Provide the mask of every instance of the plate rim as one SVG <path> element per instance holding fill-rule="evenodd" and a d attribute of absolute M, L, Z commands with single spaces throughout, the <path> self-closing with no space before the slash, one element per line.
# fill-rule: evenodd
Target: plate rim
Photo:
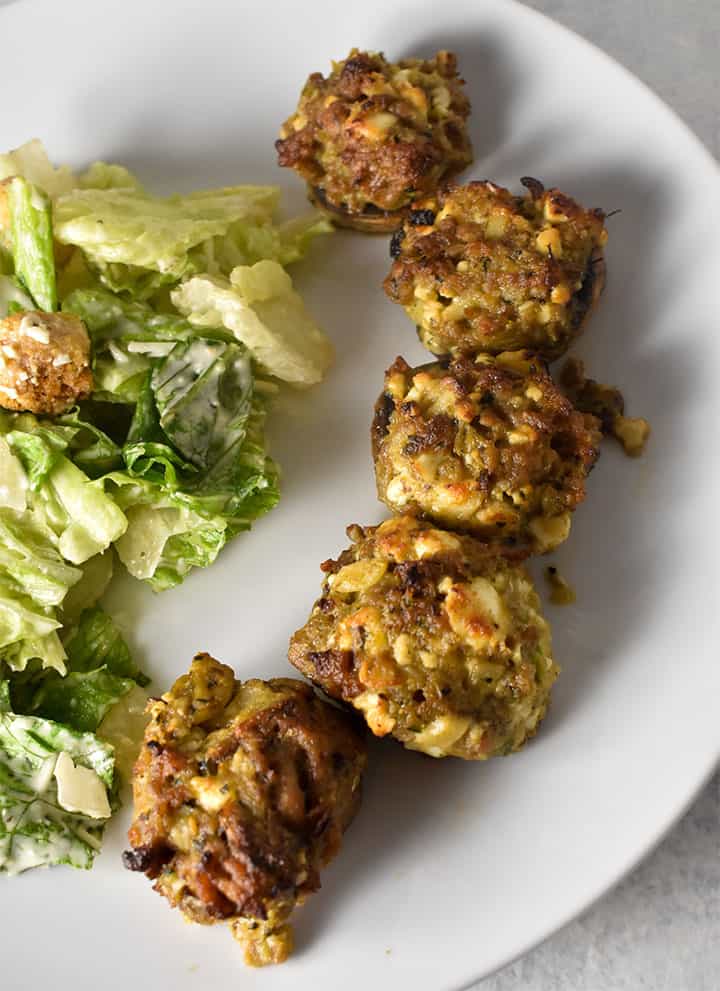
<path fill-rule="evenodd" d="M 655 852 L 661 843 L 678 824 L 697 800 L 720 765 L 720 736 L 714 753 L 709 753 L 707 759 L 703 761 L 683 802 L 632 851 L 622 859 L 622 865 L 610 874 L 595 890 L 579 900 L 555 921 L 489 968 L 447 986 L 447 991 L 466 991 L 524 957 L 571 923 L 595 907 L 604 897 L 608 895 L 642 863 Z M 706 144 L 678 112 L 626 66 L 583 35 L 544 12 L 528 6 L 520 0 L 485 0 L 489 7 L 503 12 L 502 16 L 510 22 L 514 19 L 535 22 L 543 29 L 566 39 L 621 80 L 625 88 L 632 88 L 650 102 L 657 112 L 666 116 L 683 134 L 688 148 L 693 147 L 699 161 L 720 177 L 720 164 Z M 12 10 L 16 5 L 13 1 L 4 6 L 0 0 L 0 12 Z M 710 637 L 710 651 L 714 640 Z"/>

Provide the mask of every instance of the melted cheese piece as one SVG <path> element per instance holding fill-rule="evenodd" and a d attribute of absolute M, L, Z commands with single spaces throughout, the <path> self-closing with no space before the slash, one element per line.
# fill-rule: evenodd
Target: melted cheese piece
<path fill-rule="evenodd" d="M 58 791 L 58 802 L 65 810 L 83 814 L 95 819 L 106 819 L 110 817 L 111 811 L 105 786 L 94 770 L 75 764 L 69 754 L 62 752 L 58 755 L 54 770 Z"/>
<path fill-rule="evenodd" d="M 568 537 L 571 525 L 571 518 L 570 513 L 563 513 L 554 517 L 533 519 L 529 524 L 529 528 L 536 540 L 538 553 L 542 553 L 559 545 Z"/>
<path fill-rule="evenodd" d="M 439 758 L 447 755 L 450 749 L 466 732 L 472 721 L 470 716 L 450 715 L 445 715 L 436 718 L 420 732 L 415 734 L 412 740 L 404 744 L 409 749 L 422 751 L 430 756 Z"/>
<path fill-rule="evenodd" d="M 452 585 L 447 592 L 445 606 L 452 629 L 458 636 L 478 649 L 482 649 L 504 639 L 509 631 L 510 619 L 506 608 L 499 594 L 490 581 L 481 577 L 476 577 L 472 582 Z"/>
<path fill-rule="evenodd" d="M 230 799 L 234 798 L 228 783 L 215 777 L 196 776 L 190 779 L 188 786 L 200 806 L 209 813 L 217 813 Z"/>
<path fill-rule="evenodd" d="M 365 692 L 352 699 L 353 706 L 363 712 L 369 727 L 374 735 L 381 737 L 393 731 L 395 724 L 395 719 L 389 714 L 387 704 L 377 693 Z"/>
<path fill-rule="evenodd" d="M 380 560 L 362 560 L 348 564 L 328 579 L 328 583 L 332 588 L 333 592 L 340 595 L 346 595 L 358 592 L 364 592 L 378 582 L 386 572 L 387 564 Z"/>

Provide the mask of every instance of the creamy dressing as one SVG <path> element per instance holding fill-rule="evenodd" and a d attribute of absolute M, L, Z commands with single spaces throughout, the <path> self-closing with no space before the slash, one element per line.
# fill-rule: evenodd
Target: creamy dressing
<path fill-rule="evenodd" d="M 113 762 L 112 750 L 90 734 L 79 734 L 51 721 L 31 716 L 18 716 L 8 712 L 0 712 L 0 764 L 6 784 L 2 814 L 4 831 L 0 837 L 0 870 L 12 875 L 37 866 L 63 862 L 86 868 L 91 865 L 94 853 L 99 847 L 102 824 L 99 812 L 104 820 L 110 813 L 105 781 L 110 782 Z M 69 780 L 71 800 L 66 797 L 67 804 L 76 806 L 74 811 L 68 811 L 59 799 L 58 786 L 65 775 L 64 790 Z M 84 787 L 75 786 L 78 773 Z M 80 765 L 80 760 L 92 764 L 93 768 Z"/>

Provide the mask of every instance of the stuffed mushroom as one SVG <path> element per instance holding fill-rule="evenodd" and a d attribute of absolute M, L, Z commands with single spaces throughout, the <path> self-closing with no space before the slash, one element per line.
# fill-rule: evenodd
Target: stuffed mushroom
<path fill-rule="evenodd" d="M 319 870 L 337 854 L 342 835 L 357 811 L 367 751 L 361 722 L 318 698 L 308 684 L 288 678 L 237 681 L 231 669 L 204 653 L 195 656 L 188 674 L 181 676 L 162 698 L 151 700 L 144 742 L 133 772 L 134 820 L 129 833 L 131 848 L 123 855 L 126 868 L 145 872 L 158 892 L 190 920 L 206 924 L 226 920 L 244 948 L 246 962 L 256 966 L 284 961 L 292 949 L 292 931 L 287 921 L 295 905 L 320 886 Z"/>
<path fill-rule="evenodd" d="M 453 53 L 440 51 L 430 60 L 406 59 L 392 64 L 380 53 L 352 50 L 346 60 L 334 63 L 328 77 L 313 72 L 304 86 L 296 112 L 282 126 L 280 139 L 276 143 L 279 165 L 293 168 L 307 181 L 312 201 L 341 225 L 369 231 L 392 231 L 414 201 L 435 191 L 440 182 L 462 170 L 473 160 L 466 124 L 470 107 Z"/>
<path fill-rule="evenodd" d="M 537 180 L 526 178 L 527 194 L 515 197 L 506 189 L 487 180 L 451 187 L 415 206 L 390 244 L 394 262 L 383 286 L 390 299 L 402 305 L 416 325 L 422 344 L 436 355 L 530 349 L 550 360 L 562 354 L 580 331 L 604 286 L 603 249 L 607 239 L 602 210 L 587 210 L 557 189 L 545 189 Z"/>
<path fill-rule="evenodd" d="M 546 552 L 568 537 L 572 512 L 585 497 L 585 479 L 598 457 L 601 437 L 597 418 L 577 411 L 555 385 L 542 361 L 528 352 L 510 352 L 494 356 L 462 357 L 411 369 L 401 357 L 387 370 L 384 390 L 376 405 L 372 437 L 378 495 L 392 510 L 416 512 L 444 526 L 468 531 L 485 539 L 497 539 L 536 552 Z"/>
<path fill-rule="evenodd" d="M 454 756 L 475 761 L 518 750 L 535 733 L 547 707 L 551 688 L 558 672 L 551 653 L 550 633 L 531 579 L 522 566 L 507 559 L 496 548 L 471 537 L 440 530 L 407 514 L 390 519 L 376 527 L 349 527 L 352 546 L 321 566 L 326 575 L 321 594 L 306 624 L 291 637 L 289 661 L 329 695 L 361 711 L 376 736 L 393 736 L 408 748 L 435 757 Z"/>

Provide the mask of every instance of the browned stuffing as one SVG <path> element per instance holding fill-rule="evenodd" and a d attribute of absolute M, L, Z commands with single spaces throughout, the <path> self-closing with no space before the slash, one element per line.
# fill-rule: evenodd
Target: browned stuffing
<path fill-rule="evenodd" d="M 359 806 L 361 778 L 367 755 L 360 721 L 319 699 L 308 685 L 293 679 L 236 681 L 232 670 L 206 654 L 197 654 L 190 668 L 161 699 L 151 700 L 143 747 L 134 769 L 134 820 L 129 832 L 131 848 L 124 856 L 125 866 L 155 880 L 154 888 L 192 921 L 208 924 L 225 919 L 244 947 L 246 962 L 254 966 L 283 961 L 292 950 L 292 932 L 287 920 L 293 908 L 320 887 L 319 870 L 337 854 L 341 838 Z"/>
<path fill-rule="evenodd" d="M 489 545 L 468 536 L 441 530 L 408 515 L 391 518 L 377 527 L 348 527 L 353 544 L 322 567 L 325 574 L 321 595 L 305 625 L 291 638 L 289 661 L 328 694 L 361 710 L 375 736 L 392 735 L 407 747 L 436 757 L 451 756 L 477 760 L 517 750 L 534 734 L 546 710 L 551 686 L 558 672 L 551 655 L 549 629 L 540 612 L 539 600 L 526 570 Z"/>
<path fill-rule="evenodd" d="M 391 247 L 395 259 L 383 286 L 390 299 L 403 305 L 418 329 L 422 344 L 435 354 L 490 352 L 529 348 L 551 360 L 564 352 L 578 333 L 601 292 L 604 282 L 603 248 L 607 238 L 602 210 L 587 210 L 557 189 L 545 190 L 537 180 L 524 179 L 529 191 L 523 196 L 514 196 L 506 189 L 486 180 L 461 186 L 452 185 L 416 205 L 422 215 L 422 223 L 409 216 Z"/>
<path fill-rule="evenodd" d="M 376 405 L 372 441 L 379 498 L 394 510 L 416 512 L 444 526 L 465 530 L 485 539 L 499 539 L 530 551 L 546 551 L 568 537 L 571 512 L 585 499 L 585 479 L 598 457 L 601 435 L 596 417 L 578 411 L 554 384 L 542 360 L 526 352 L 509 352 L 496 356 L 461 357 L 411 369 L 401 357 L 386 372 L 384 390 Z"/>
<path fill-rule="evenodd" d="M 317 204 L 342 221 L 363 218 L 371 229 L 389 229 L 397 225 L 398 212 L 407 209 L 415 200 L 435 190 L 442 180 L 466 167 L 473 157 L 465 125 L 470 108 L 453 53 L 440 51 L 430 60 L 407 59 L 391 64 L 382 54 L 353 49 L 346 60 L 334 63 L 327 77 L 316 71 L 307 79 L 296 111 L 283 125 L 276 145 L 279 165 L 293 168 L 306 180 Z"/>
<path fill-rule="evenodd" d="M 625 416 L 624 411 L 625 405 L 624 398 L 619 389 L 598 382 L 585 376 L 584 364 L 579 358 L 569 358 L 560 373 L 560 382 L 576 407 L 595 416 L 599 420 L 604 434 L 618 440 L 627 455 L 637 457 L 643 453 L 651 431 L 650 425 L 646 419 Z"/>

